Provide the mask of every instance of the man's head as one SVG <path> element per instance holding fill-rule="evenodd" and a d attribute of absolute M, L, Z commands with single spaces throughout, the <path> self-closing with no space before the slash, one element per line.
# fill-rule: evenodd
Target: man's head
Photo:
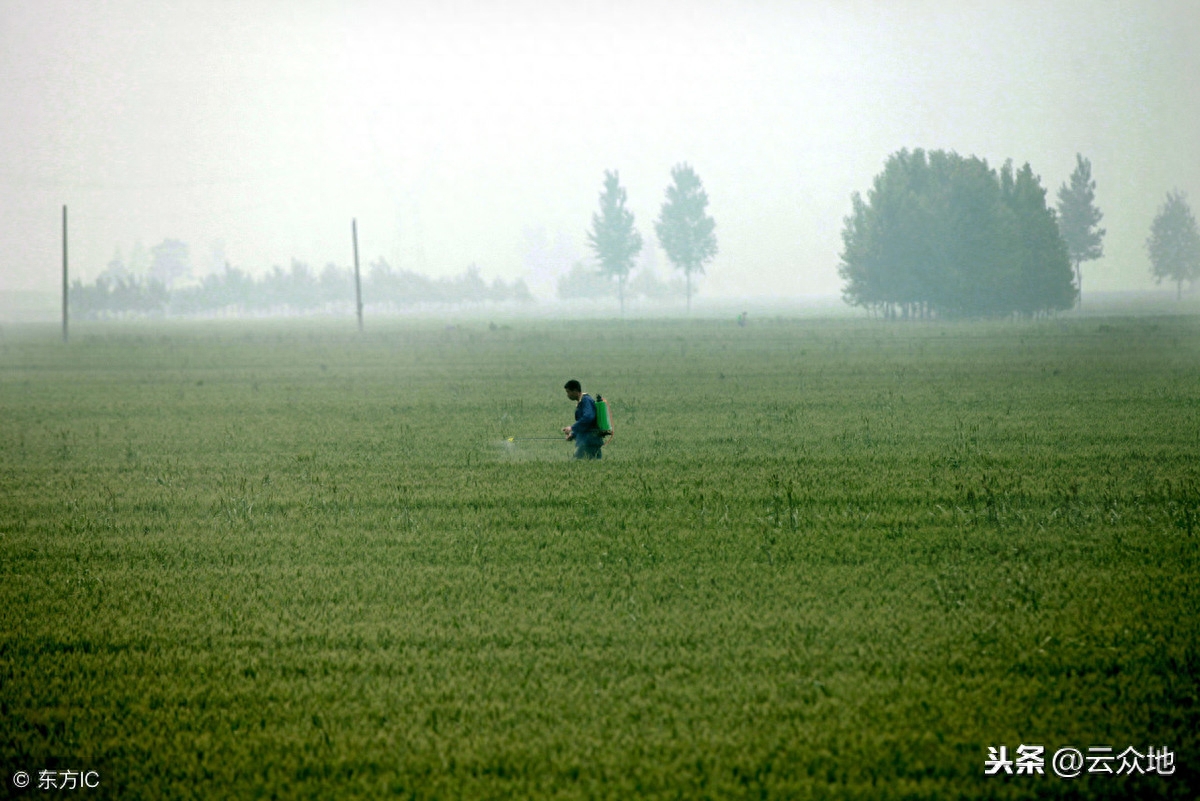
<path fill-rule="evenodd" d="M 573 401 L 578 401 L 582 395 L 582 387 L 580 382 L 574 378 L 566 382 L 564 386 L 568 398 Z"/>

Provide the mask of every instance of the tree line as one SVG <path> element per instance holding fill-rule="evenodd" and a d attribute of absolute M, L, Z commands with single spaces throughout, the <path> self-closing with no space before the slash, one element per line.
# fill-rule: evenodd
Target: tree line
<path fill-rule="evenodd" d="M 276 266 L 260 278 L 227 264 L 223 271 L 205 276 L 197 283 L 171 288 L 160 277 L 104 274 L 88 285 L 76 280 L 71 287 L 69 298 L 71 312 L 86 319 L 131 313 L 184 315 L 224 312 L 244 313 L 329 311 L 352 308 L 355 296 L 353 269 L 327 265 L 319 275 L 303 262 L 293 261 L 288 271 Z M 474 265 L 453 278 L 435 279 L 413 271 L 396 270 L 382 259 L 370 265 L 363 283 L 364 301 L 371 304 L 403 308 L 426 304 L 450 304 L 498 302 L 531 302 L 533 297 L 522 279 L 508 283 L 499 278 L 488 284 Z"/>
<path fill-rule="evenodd" d="M 997 170 L 978 157 L 918 149 L 892 154 L 864 197 L 853 193 L 851 214 L 844 219 L 839 269 L 845 302 L 888 318 L 1039 316 L 1067 309 L 1081 301 L 1082 263 L 1102 257 L 1104 235 L 1089 161 L 1077 153 L 1075 171 L 1059 189 L 1057 209 L 1046 205 L 1046 191 L 1028 163 L 1017 169 L 1010 159 Z M 352 303 L 353 273 L 330 264 L 318 275 L 300 261 L 257 278 L 230 266 L 189 286 L 173 287 L 173 281 L 186 274 L 187 246 L 169 239 L 153 249 L 154 261 L 146 279 L 112 268 L 89 286 L 75 281 L 70 294 L 71 310 L 85 317 L 124 313 L 198 314 L 224 310 L 254 312 L 278 310 L 309 311 Z M 587 239 L 598 265 L 591 270 L 580 261 L 557 284 L 560 298 L 617 296 L 622 313 L 627 295 L 661 299 L 684 295 L 689 311 L 693 280 L 718 253 L 714 219 L 707 213 L 708 195 L 690 164 L 675 165 L 654 229 L 659 243 L 684 281 L 662 282 L 646 271 L 631 284 L 630 275 L 644 244 L 616 170 L 607 171 Z M 455 278 L 435 279 L 407 270 L 395 270 L 382 259 L 369 267 L 364 288 L 366 302 L 402 308 L 427 303 L 531 302 L 533 298 L 523 280 L 485 282 L 474 265 Z M 1146 244 L 1155 280 L 1175 282 L 1177 289 L 1200 278 L 1200 234 L 1184 193 L 1170 192 L 1155 218 Z"/>
<path fill-rule="evenodd" d="M 128 313 L 153 314 L 200 314 L 229 310 L 239 312 L 310 311 L 350 304 L 353 293 L 353 272 L 330 264 L 318 275 L 305 264 L 294 260 L 289 271 L 276 266 L 259 279 L 227 264 L 222 272 L 211 274 L 190 285 L 174 286 L 177 281 L 188 274 L 186 244 L 168 239 L 153 249 L 154 259 L 147 278 L 128 273 L 118 256 L 92 285 L 76 281 L 70 291 L 70 311 L 85 318 Z M 693 279 L 717 253 L 714 221 L 707 213 L 708 198 L 698 174 L 684 162 L 674 167 L 655 231 L 665 252 L 684 277 L 682 291 L 675 281 L 662 282 L 651 271 L 643 271 L 631 287 L 628 278 L 644 242 L 626 205 L 627 196 L 616 171 L 606 171 L 600 206 L 587 237 L 600 265 L 597 271 L 578 263 L 557 281 L 559 298 L 606 297 L 615 289 L 622 313 L 628 292 L 656 300 L 684 295 L 689 311 Z M 426 303 L 532 302 L 532 296 L 524 280 L 485 282 L 474 265 L 453 279 L 435 279 L 407 270 L 396 270 L 382 260 L 371 265 L 364 284 L 365 301 L 401 308 Z"/>

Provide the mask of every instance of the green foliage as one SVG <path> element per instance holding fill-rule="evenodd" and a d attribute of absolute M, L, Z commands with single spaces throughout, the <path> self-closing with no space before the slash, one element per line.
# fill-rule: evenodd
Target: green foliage
<path fill-rule="evenodd" d="M 1177 298 L 1181 297 L 1183 281 L 1193 282 L 1200 277 L 1200 233 L 1184 192 L 1177 191 L 1168 194 L 1165 202 L 1154 219 L 1146 245 L 1150 255 L 1152 271 L 1156 281 L 1169 280 L 1177 284 Z"/>
<path fill-rule="evenodd" d="M 559 276 L 556 285 L 556 292 L 558 297 L 563 300 L 608 298 L 616 295 L 617 289 L 611 280 L 596 270 L 589 267 L 581 261 L 576 261 L 569 271 Z"/>
<path fill-rule="evenodd" d="M 175 239 L 167 239 L 151 248 L 152 260 L 149 269 L 151 279 L 165 286 L 170 289 L 180 280 L 190 275 L 191 269 L 187 244 Z"/>
<path fill-rule="evenodd" d="M 611 280 L 581 262 L 576 262 L 569 271 L 558 278 L 556 290 L 559 298 L 565 300 L 609 298 L 616 296 L 616 288 Z M 642 298 L 652 301 L 663 301 L 685 297 L 686 290 L 683 282 L 676 277 L 668 281 L 661 281 L 652 269 L 643 266 L 630 279 L 625 289 L 625 298 Z"/>
<path fill-rule="evenodd" d="M 1094 206 L 1095 182 L 1091 177 L 1091 161 L 1077 154 L 1077 165 L 1070 178 L 1070 185 L 1063 184 L 1058 191 L 1058 217 L 1060 230 L 1067 247 L 1069 259 L 1075 270 L 1076 286 L 1081 290 L 1081 262 L 1099 259 L 1103 254 L 1102 242 L 1106 230 L 1097 226 L 1104 215 Z"/>
<path fill-rule="evenodd" d="M 77 280 L 72 283 L 68 295 L 69 309 L 73 317 L 91 319 L 132 314 L 150 315 L 164 313 L 171 297 L 164 284 L 154 279 L 143 280 L 135 276 L 113 276 L 103 275 L 92 284 L 85 284 Z"/>
<path fill-rule="evenodd" d="M 319 310 L 351 310 L 354 296 L 353 270 L 328 264 L 318 277 L 306 263 L 293 260 L 288 271 L 277 265 L 260 278 L 227 264 L 223 272 L 208 275 L 193 285 L 169 290 L 160 280 L 102 276 L 92 285 L 73 284 L 70 296 L 71 310 L 86 319 L 154 314 L 199 315 L 216 313 L 309 312 Z M 400 309 L 421 304 L 529 303 L 534 300 L 525 283 L 519 279 L 509 284 L 498 278 L 488 285 L 474 264 L 460 275 L 447 279 L 434 279 L 411 271 L 394 269 L 383 259 L 371 265 L 363 283 L 365 303 Z"/>
<path fill-rule="evenodd" d="M 641 252 L 643 244 L 641 234 L 634 228 L 634 216 L 625 206 L 627 192 L 620 186 L 618 171 L 606 171 L 604 190 L 600 196 L 600 210 L 592 216 L 592 230 L 588 232 L 588 240 L 600 264 L 602 276 L 617 279 L 618 294 L 622 315 L 624 310 L 625 285 L 637 254 Z"/>
<path fill-rule="evenodd" d="M 510 285 L 497 277 L 490 285 L 484 281 L 477 266 L 473 264 L 462 274 L 450 279 L 432 279 L 416 272 L 405 270 L 394 271 L 383 259 L 371 265 L 363 296 L 372 303 L 389 304 L 397 308 L 421 304 L 438 303 L 453 304 L 515 301 L 521 303 L 531 302 L 533 298 L 523 280 L 517 279 Z"/>
<path fill-rule="evenodd" d="M 715 222 L 707 213 L 708 198 L 699 177 L 687 163 L 680 163 L 671 170 L 672 184 L 666 189 L 666 199 L 662 205 L 655 227 L 659 243 L 675 267 L 685 274 L 687 302 L 690 311 L 691 279 L 693 273 L 703 274 L 705 265 L 716 256 L 718 249 L 715 233 Z"/>
<path fill-rule="evenodd" d="M 1192 317 L 884 327 L 870 321 L 761 320 L 748 327 L 702 321 L 425 325 L 286 324 L 78 325 L 67 348 L 52 331 L 5 329 L 0 349 L 0 759 L 6 770 L 97 769 L 103 798 L 1191 798 L 1200 782 L 1200 548 L 1200 327 Z M 1168 745 L 1177 755 L 1175 776 L 983 777 L 988 746 Z M 608 398 L 618 433 L 600 462 L 574 463 L 564 442 L 505 443 L 509 435 L 553 434 L 573 413 L 560 388 L 570 374 Z"/>
<path fill-rule="evenodd" d="M 642 266 L 630 281 L 629 290 L 632 296 L 640 296 L 653 301 L 661 301 L 686 297 L 686 284 L 676 275 L 665 281 L 660 279 L 654 270 L 648 266 Z"/>
<path fill-rule="evenodd" d="M 875 180 L 865 202 L 859 194 L 852 195 L 852 212 L 845 221 L 839 273 L 846 282 L 842 294 L 848 303 L 868 308 L 888 316 L 994 317 L 1018 314 L 1028 317 L 1073 306 L 1075 294 L 1065 244 L 1059 234 L 1054 212 L 1045 205 L 1045 191 L 1027 163 L 1014 173 L 1010 161 L 998 172 L 983 160 L 938 150 L 928 154 L 921 149 L 893 154 Z"/>

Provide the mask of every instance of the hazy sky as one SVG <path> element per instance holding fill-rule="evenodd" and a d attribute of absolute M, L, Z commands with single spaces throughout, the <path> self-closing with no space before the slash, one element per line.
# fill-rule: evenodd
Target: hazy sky
<path fill-rule="evenodd" d="M 840 233 L 852 191 L 865 191 L 890 152 L 917 146 L 1031 164 L 1053 199 L 1080 152 L 1091 159 L 1107 235 L 1103 260 L 1085 266 L 1085 290 L 1152 287 L 1143 242 L 1168 189 L 1184 189 L 1200 213 L 1200 2 L 728 2 L 484 2 L 213 2 L 0 0 L 0 290 L 55 290 L 60 280 L 61 206 L 70 206 L 72 274 L 93 279 L 112 257 L 174 237 L 188 243 L 197 274 L 223 259 L 255 273 L 299 258 L 315 267 L 352 264 L 350 219 L 357 216 L 363 263 L 379 258 L 432 275 L 455 275 L 474 262 L 486 278 L 527 278 L 545 292 L 547 256 L 530 255 L 537 245 L 587 258 L 586 234 L 606 169 L 618 169 L 639 229 L 649 245 L 672 165 L 687 160 L 704 180 L 721 250 L 701 288 L 705 296 L 837 293 Z M 669 265 L 657 254 L 660 278 Z"/>

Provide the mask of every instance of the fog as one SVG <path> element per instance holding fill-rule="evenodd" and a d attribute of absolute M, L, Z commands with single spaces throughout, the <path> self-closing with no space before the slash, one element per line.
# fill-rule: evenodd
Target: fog
<path fill-rule="evenodd" d="M 557 277 L 589 254 L 585 238 L 607 168 L 619 170 L 652 267 L 663 281 L 673 276 L 652 229 L 674 164 L 687 161 L 705 182 L 720 249 L 699 286 L 702 299 L 836 295 L 841 228 L 852 191 L 865 191 L 889 154 L 903 148 L 949 149 L 1001 162 L 1030 162 L 1051 197 L 1072 172 L 1077 151 L 1091 160 L 1106 235 L 1104 259 L 1084 265 L 1084 292 L 1153 288 L 1143 242 L 1167 190 L 1182 189 L 1200 203 L 1200 7 L 1194 2 L 609 2 L 122 2 L 0 1 L 0 293 L 55 292 L 60 282 L 61 206 L 70 206 L 72 276 L 93 280 L 118 253 L 124 261 L 168 238 L 188 243 L 193 277 L 232 265 L 255 276 L 298 260 L 315 268 L 352 264 L 351 218 L 357 218 L 361 258 L 447 280 L 475 265 L 485 281 L 523 279 L 537 298 L 552 297 Z"/>

